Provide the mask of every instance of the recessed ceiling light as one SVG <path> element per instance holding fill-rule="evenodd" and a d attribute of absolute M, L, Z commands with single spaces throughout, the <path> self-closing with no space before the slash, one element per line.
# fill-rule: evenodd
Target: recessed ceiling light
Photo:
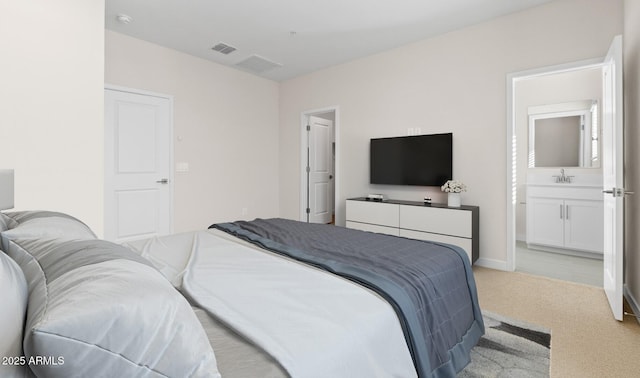
<path fill-rule="evenodd" d="M 133 20 L 133 18 L 125 14 L 119 14 L 116 16 L 116 20 L 120 23 L 125 25 L 131 23 Z"/>

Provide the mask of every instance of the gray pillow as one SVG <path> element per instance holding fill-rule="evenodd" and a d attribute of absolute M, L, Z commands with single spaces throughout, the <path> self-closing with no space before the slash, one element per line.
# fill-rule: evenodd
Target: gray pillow
<path fill-rule="evenodd" d="M 0 249 L 6 250 L 9 240 L 16 239 L 47 239 L 70 240 L 79 240 L 96 239 L 96 236 L 90 228 L 78 219 L 62 213 L 46 211 L 25 211 L 4 214 L 9 229 L 1 232 Z"/>
<path fill-rule="evenodd" d="M 58 377 L 81 376 L 123 377 L 127 376 L 164 377 L 219 377 L 215 357 L 203 328 L 187 302 L 156 269 L 150 266 L 146 260 L 124 247 L 102 240 L 85 240 L 63 241 L 52 239 L 10 239 L 7 253 L 21 266 L 29 286 L 29 297 L 24 342 L 24 351 L 27 358 L 38 356 L 50 356 L 54 363 L 31 365 L 31 369 L 37 376 Z"/>
<path fill-rule="evenodd" d="M 0 213 L 0 232 L 6 231 L 7 230 L 17 225 L 17 222 L 7 215 L 3 213 Z"/>
<path fill-rule="evenodd" d="M 67 218 L 75 221 L 79 223 L 85 224 L 76 218 L 67 214 L 59 212 L 42 210 L 29 210 L 27 211 L 18 211 L 8 212 L 4 215 L 12 219 L 15 224 L 9 228 L 14 227 L 21 223 L 25 222 L 29 220 L 38 218 L 59 217 Z M 85 227 L 89 227 L 85 225 Z"/>
<path fill-rule="evenodd" d="M 2 309 L 0 312 L 0 357 L 4 359 L 0 363 L 0 377 L 21 377 L 25 376 L 25 364 L 21 363 L 20 359 L 23 355 L 22 347 L 24 324 L 27 305 L 28 291 L 27 285 L 23 273 L 18 265 L 8 256 L 0 251 L 0 286 L 2 302 Z"/>

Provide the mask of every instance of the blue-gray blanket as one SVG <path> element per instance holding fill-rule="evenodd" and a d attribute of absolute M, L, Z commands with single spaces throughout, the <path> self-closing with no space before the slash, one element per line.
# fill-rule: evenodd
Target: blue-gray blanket
<path fill-rule="evenodd" d="M 257 219 L 253 221 L 240 221 L 232 223 L 215 224 L 209 227 L 219 229 L 272 251 L 318 267 L 356 282 L 379 293 L 394 307 L 402 326 L 419 377 L 453 377 L 470 362 L 469 352 L 484 333 L 484 326 L 478 302 L 476 286 L 467 254 L 461 249 L 455 246 L 433 242 L 421 241 L 327 225 L 312 224 L 282 219 Z"/>

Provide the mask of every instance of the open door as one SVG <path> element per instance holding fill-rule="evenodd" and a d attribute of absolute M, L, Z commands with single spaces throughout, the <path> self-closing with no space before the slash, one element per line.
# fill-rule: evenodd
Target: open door
<path fill-rule="evenodd" d="M 307 129 L 308 133 L 308 164 L 307 169 L 308 179 L 307 188 L 308 192 L 307 203 L 307 212 L 308 216 L 307 221 L 310 223 L 329 223 L 332 218 L 333 206 L 332 208 L 333 196 L 333 162 L 332 149 L 333 121 L 313 116 L 309 116 L 309 121 Z"/>
<path fill-rule="evenodd" d="M 603 286 L 615 319 L 623 320 L 623 280 L 624 202 L 623 141 L 623 97 L 622 36 L 616 36 L 613 41 L 605 59 L 603 69 L 602 134 L 604 217 L 604 254 L 603 258 L 604 276 Z"/>

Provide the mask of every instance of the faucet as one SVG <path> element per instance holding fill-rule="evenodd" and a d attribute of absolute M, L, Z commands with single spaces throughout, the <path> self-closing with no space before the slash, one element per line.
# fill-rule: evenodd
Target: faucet
<path fill-rule="evenodd" d="M 571 176 L 565 175 L 565 171 L 563 167 L 560 171 L 561 174 L 558 176 L 559 175 L 554 175 L 555 181 L 557 183 L 571 183 L 572 180 L 574 176 Z"/>

